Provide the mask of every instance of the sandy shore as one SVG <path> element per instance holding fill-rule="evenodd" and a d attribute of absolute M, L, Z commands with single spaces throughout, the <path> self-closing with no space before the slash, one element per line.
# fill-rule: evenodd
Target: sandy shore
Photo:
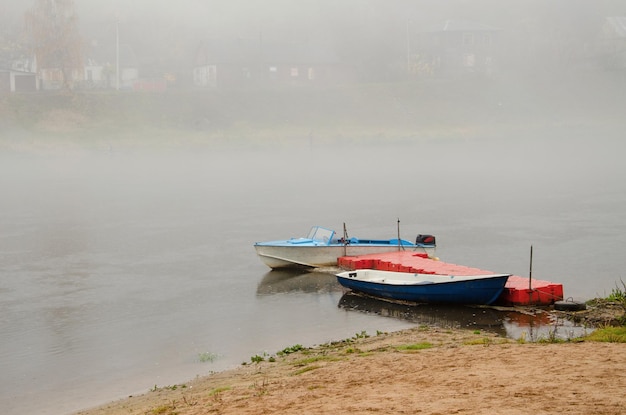
<path fill-rule="evenodd" d="M 356 413 L 413 414 L 626 414 L 626 344 L 585 342 L 573 343 L 522 343 L 504 339 L 490 334 L 467 331 L 429 328 L 416 329 L 352 339 L 276 357 L 274 362 L 266 361 L 244 365 L 235 369 L 196 379 L 183 385 L 173 385 L 78 413 L 84 415 L 142 414 L 298 414 L 351 414 Z"/>

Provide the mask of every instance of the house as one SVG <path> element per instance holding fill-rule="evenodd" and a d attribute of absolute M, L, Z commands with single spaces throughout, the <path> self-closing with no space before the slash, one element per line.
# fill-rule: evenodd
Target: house
<path fill-rule="evenodd" d="M 39 88 L 36 74 L 32 72 L 21 71 L 10 69 L 0 69 L 0 93 L 9 92 L 36 92 Z"/>
<path fill-rule="evenodd" d="M 39 90 L 39 83 L 36 74 L 36 62 L 35 58 L 30 59 L 22 57 L 16 59 L 9 56 L 4 56 L 0 61 L 0 93 L 11 92 L 33 92 Z"/>
<path fill-rule="evenodd" d="M 466 21 L 447 20 L 439 24 L 420 30 L 417 36 L 416 47 L 410 52 L 413 59 L 409 58 L 413 67 L 413 72 L 417 74 L 423 73 L 430 75 L 453 75 L 476 74 L 490 75 L 494 72 L 497 60 L 496 47 L 500 29 L 479 23 Z"/>
<path fill-rule="evenodd" d="M 626 16 L 615 16 L 606 18 L 602 27 L 598 42 L 598 51 L 601 57 L 603 66 L 608 69 L 626 69 Z"/>
<path fill-rule="evenodd" d="M 102 48 L 96 45 L 91 48 L 84 63 L 84 71 L 80 85 L 83 89 L 100 88 L 127 89 L 132 89 L 135 83 L 139 78 L 138 61 L 133 49 L 129 44 L 119 44 L 119 48 L 112 46 Z M 116 75 L 119 64 L 119 79 Z"/>
<path fill-rule="evenodd" d="M 197 49 L 193 69 L 193 82 L 196 87 L 204 88 L 227 87 L 251 85 L 265 85 L 288 84 L 300 85 L 335 82 L 343 78 L 345 74 L 336 56 L 323 46 L 312 43 L 274 42 L 255 41 L 246 39 L 236 39 L 231 41 L 217 40 L 203 42 Z"/>

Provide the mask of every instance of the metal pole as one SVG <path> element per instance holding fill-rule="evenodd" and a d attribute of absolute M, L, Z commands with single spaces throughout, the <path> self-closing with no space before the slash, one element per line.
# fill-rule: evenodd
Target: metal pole
<path fill-rule="evenodd" d="M 397 222 L 397 232 L 398 246 L 398 250 L 402 249 L 401 248 L 400 235 L 400 221 L 398 217 Z"/>
<path fill-rule="evenodd" d="M 119 57 L 119 20 L 120 19 L 116 20 L 116 90 L 118 90 L 119 92 L 120 86 L 120 77 L 119 72 L 120 68 Z"/>
<path fill-rule="evenodd" d="M 529 290 L 532 290 L 532 269 L 533 251 L 533 247 L 531 244 L 530 251 L 530 260 L 529 279 Z"/>
<path fill-rule="evenodd" d="M 344 252 L 344 256 L 347 256 L 347 249 L 348 239 L 346 225 L 344 221 L 343 226 L 343 238 Z"/>
<path fill-rule="evenodd" d="M 406 22 L 406 42 L 407 72 L 407 76 L 410 72 L 410 45 L 409 26 L 409 19 L 407 19 Z"/>

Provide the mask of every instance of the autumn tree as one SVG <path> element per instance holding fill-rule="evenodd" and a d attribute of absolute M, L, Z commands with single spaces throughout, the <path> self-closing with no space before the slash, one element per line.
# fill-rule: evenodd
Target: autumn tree
<path fill-rule="evenodd" d="M 36 58 L 39 71 L 47 71 L 50 78 L 55 78 L 62 83 L 63 87 L 69 89 L 73 72 L 81 73 L 82 57 L 81 49 L 82 43 L 78 30 L 78 18 L 75 12 L 74 0 L 35 0 L 35 4 L 25 15 L 26 25 L 30 38 L 31 46 Z"/>

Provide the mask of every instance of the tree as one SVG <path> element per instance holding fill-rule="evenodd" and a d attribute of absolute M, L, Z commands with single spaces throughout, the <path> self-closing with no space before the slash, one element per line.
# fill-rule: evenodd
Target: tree
<path fill-rule="evenodd" d="M 30 36 L 32 50 L 36 57 L 39 70 L 53 71 L 60 74 L 63 87 L 69 89 L 73 72 L 82 73 L 82 42 L 78 30 L 78 19 L 74 9 L 74 0 L 36 0 L 33 8 L 26 13 L 25 17 L 27 29 Z"/>

